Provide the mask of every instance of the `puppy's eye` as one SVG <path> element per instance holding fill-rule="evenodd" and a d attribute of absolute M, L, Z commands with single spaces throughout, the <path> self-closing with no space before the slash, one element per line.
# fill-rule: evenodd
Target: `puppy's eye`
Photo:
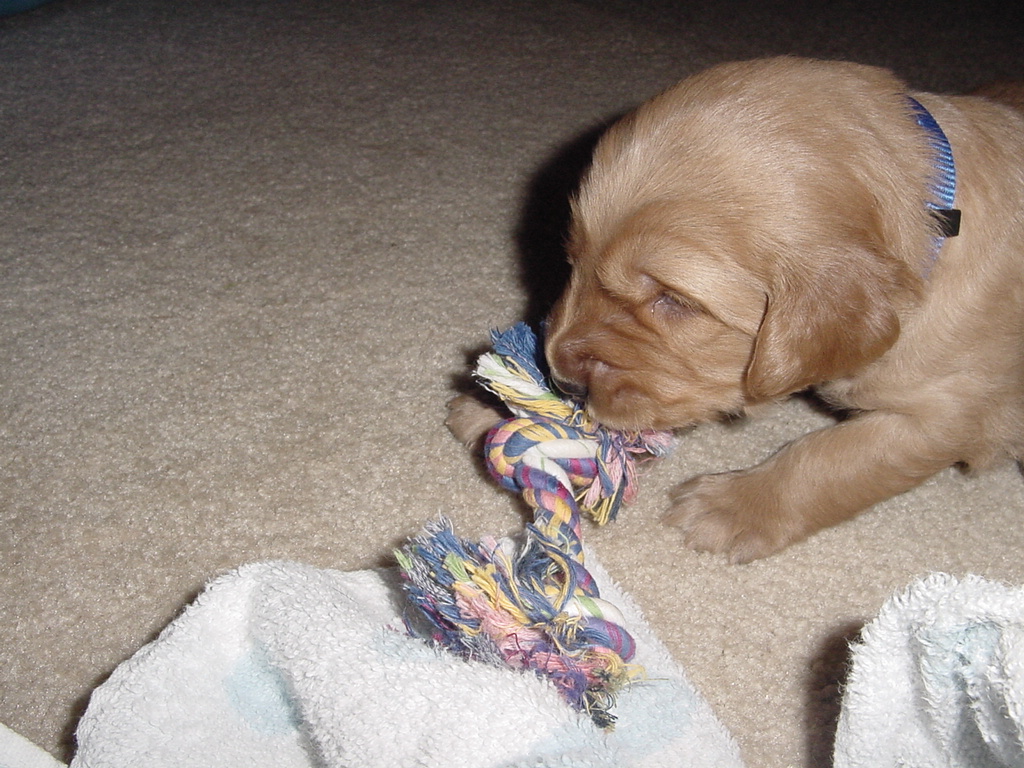
<path fill-rule="evenodd" d="M 697 303 L 679 294 L 667 291 L 658 295 L 654 302 L 653 310 L 663 312 L 669 314 L 674 317 L 682 317 L 702 313 L 702 308 Z"/>

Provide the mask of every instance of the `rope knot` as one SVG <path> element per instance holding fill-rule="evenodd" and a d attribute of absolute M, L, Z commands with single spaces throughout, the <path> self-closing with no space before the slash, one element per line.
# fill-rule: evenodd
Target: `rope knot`
<path fill-rule="evenodd" d="M 485 451 L 489 471 L 504 488 L 519 493 L 534 510 L 534 520 L 519 547 L 508 540 L 485 539 L 478 545 L 456 538 L 447 520 L 435 523 L 397 554 L 410 598 L 430 623 L 433 640 L 469 658 L 483 658 L 515 668 L 527 668 L 547 677 L 573 706 L 588 713 L 598 726 L 609 727 L 615 722 L 610 710 L 616 692 L 641 673 L 629 663 L 636 650 L 619 609 L 602 599 L 595 581 L 585 567 L 581 531 L 581 509 L 601 524 L 615 517 L 620 505 L 635 496 L 636 460 L 643 455 L 662 456 L 672 442 L 667 432 L 615 432 L 599 426 L 578 403 L 560 398 L 548 385 L 538 363 L 537 339 L 523 323 L 502 334 L 493 333 L 494 352 L 481 356 L 476 372 L 483 385 L 501 397 L 514 416 L 496 426 L 488 435 Z"/>

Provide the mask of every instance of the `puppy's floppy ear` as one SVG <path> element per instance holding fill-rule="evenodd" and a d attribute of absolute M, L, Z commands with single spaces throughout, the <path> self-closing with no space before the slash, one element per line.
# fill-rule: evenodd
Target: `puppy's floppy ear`
<path fill-rule="evenodd" d="M 769 291 L 766 312 L 756 339 L 746 378 L 747 395 L 754 401 L 778 398 L 855 372 L 887 351 L 900 335 L 899 308 L 913 289 L 905 279 L 906 268 L 898 263 L 883 264 L 876 256 L 858 253 L 842 255 L 828 268 L 819 270 L 803 269 L 782 275 Z"/>

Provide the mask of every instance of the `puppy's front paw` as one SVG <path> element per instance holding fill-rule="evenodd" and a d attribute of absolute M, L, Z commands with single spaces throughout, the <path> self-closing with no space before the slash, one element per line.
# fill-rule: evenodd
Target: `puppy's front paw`
<path fill-rule="evenodd" d="M 682 529 L 687 546 L 700 551 L 725 554 L 731 563 L 744 563 L 776 553 L 797 538 L 789 528 L 770 492 L 763 485 L 765 478 L 755 472 L 738 471 L 720 474 L 700 476 L 678 486 L 672 493 L 673 508 L 664 516 L 663 522 Z"/>
<path fill-rule="evenodd" d="M 495 408 L 469 395 L 459 395 L 448 402 L 448 415 L 444 423 L 453 435 L 461 442 L 468 447 L 475 447 L 479 446 L 490 429 L 506 417 Z"/>

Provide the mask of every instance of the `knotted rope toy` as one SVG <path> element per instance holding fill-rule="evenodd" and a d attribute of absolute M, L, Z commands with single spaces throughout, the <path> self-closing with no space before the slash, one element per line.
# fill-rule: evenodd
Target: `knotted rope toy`
<path fill-rule="evenodd" d="M 617 691 L 643 674 L 640 667 L 629 664 L 636 647 L 617 608 L 600 598 L 598 587 L 585 567 L 581 531 L 581 510 L 590 514 L 599 525 L 615 518 L 620 505 L 634 497 L 637 459 L 665 455 L 673 441 L 669 433 L 653 431 L 623 432 L 606 429 L 595 422 L 578 402 L 558 396 L 541 372 L 537 339 L 527 325 L 521 323 L 503 333 L 492 332 L 493 351 L 480 357 L 475 373 L 482 385 L 500 397 L 514 416 L 490 431 L 485 450 L 488 469 L 503 487 L 520 493 L 535 513 L 520 543 L 486 537 L 477 545 L 456 536 L 449 521 L 438 520 L 396 554 L 410 601 L 427 619 L 429 638 L 458 655 L 518 669 L 529 669 L 550 679 L 571 706 L 588 714 L 599 727 L 611 727 L 616 719 L 611 711 Z"/>

